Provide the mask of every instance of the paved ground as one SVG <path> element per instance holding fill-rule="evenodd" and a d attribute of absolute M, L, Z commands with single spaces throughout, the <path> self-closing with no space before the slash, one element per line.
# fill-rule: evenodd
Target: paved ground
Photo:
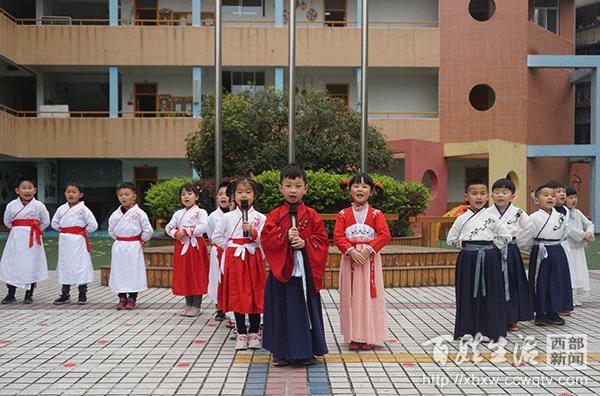
<path fill-rule="evenodd" d="M 141 394 L 247 394 L 403 394 L 439 395 L 444 394 L 543 394 L 566 395 L 600 394 L 600 273 L 593 273 L 593 289 L 584 306 L 577 309 L 562 328 L 540 328 L 526 322 L 519 332 L 509 334 L 505 348 L 509 353 L 496 363 L 489 361 L 499 354 L 482 344 L 476 349 L 482 353 L 483 362 L 459 362 L 463 355 L 457 341 L 444 342 L 441 337 L 452 335 L 454 315 L 453 287 L 386 289 L 390 333 L 386 344 L 371 352 L 350 352 L 339 335 L 338 294 L 335 290 L 323 292 L 327 340 L 331 353 L 314 366 L 277 368 L 271 367 L 267 351 L 235 353 L 229 330 L 223 323 L 212 321 L 213 307 L 205 303 L 203 315 L 194 319 L 176 316 L 183 302 L 165 289 L 152 289 L 141 294 L 139 308 L 133 311 L 114 311 L 115 296 L 97 281 L 90 288 L 88 306 L 55 307 L 51 303 L 60 291 L 53 279 L 43 283 L 35 293 L 35 302 L 31 307 L 18 304 L 0 307 L 0 394 Z M 546 365 L 546 336 L 553 333 L 587 334 L 587 367 L 575 369 Z M 522 363 L 522 346 L 532 345 L 525 336 L 535 337 L 535 345 L 529 352 L 538 357 Z M 436 336 L 442 353 L 446 347 L 450 358 L 444 365 L 433 354 Z M 17 295 L 21 302 L 24 293 L 20 290 Z"/>

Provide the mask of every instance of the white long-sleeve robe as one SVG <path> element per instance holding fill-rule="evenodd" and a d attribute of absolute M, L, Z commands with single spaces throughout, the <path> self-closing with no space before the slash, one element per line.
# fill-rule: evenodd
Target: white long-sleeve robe
<path fill-rule="evenodd" d="M 571 228 L 567 237 L 567 241 L 569 245 L 573 269 L 575 273 L 576 280 L 574 288 L 581 288 L 584 292 L 588 292 L 590 289 L 590 284 L 589 273 L 585 253 L 585 247 L 587 246 L 587 242 L 583 239 L 585 232 L 591 232 L 593 241 L 595 226 L 590 220 L 586 218 L 580 210 L 573 208 L 571 211 Z"/>
<path fill-rule="evenodd" d="M 58 283 L 65 285 L 79 285 L 89 283 L 93 281 L 93 268 L 90 251 L 88 252 L 86 241 L 83 235 L 64 233 L 60 233 L 59 237 L 58 254 L 57 273 Z M 78 227 L 85 228 L 87 234 L 93 233 L 97 230 L 98 226 L 96 219 L 90 209 L 85 206 L 84 202 L 80 202 L 72 207 L 67 203 L 61 205 L 53 216 L 51 225 L 53 229 L 58 231 L 62 228 L 73 227 Z"/>
<path fill-rule="evenodd" d="M 499 219 L 507 226 L 512 238 L 516 239 L 517 243 L 520 247 L 526 244 L 533 236 L 535 232 L 535 227 L 528 214 L 524 211 L 511 203 L 502 214 L 501 214 L 495 204 L 487 209 L 490 214 Z"/>
<path fill-rule="evenodd" d="M 181 209 L 174 213 L 171 219 L 165 228 L 166 234 L 175 239 L 177 231 L 185 231 L 189 235 L 181 239 L 183 246 L 181 253 L 183 256 L 191 246 L 196 248 L 197 244 L 196 237 L 202 237 L 202 235 L 208 231 L 208 215 L 206 210 L 199 208 L 196 204 L 188 209 L 186 208 Z"/>
<path fill-rule="evenodd" d="M 44 204 L 34 198 L 27 205 L 23 205 L 21 199 L 17 198 L 7 205 L 4 215 L 4 224 L 11 229 L 0 261 L 0 281 L 24 289 L 29 288 L 31 283 L 37 283 L 48 278 L 47 262 L 43 242 L 39 246 L 34 235 L 33 244 L 30 248 L 30 237 L 31 227 L 25 226 L 13 226 L 13 220 L 37 220 L 42 231 L 51 223 L 49 213 Z"/>
<path fill-rule="evenodd" d="M 217 303 L 218 286 L 220 279 L 220 266 L 218 258 L 217 246 L 213 243 L 211 247 L 210 254 L 209 280 L 208 289 L 208 296 L 213 302 Z M 220 207 L 219 207 L 208 216 L 207 234 L 212 243 L 212 236 L 218 224 L 225 214 Z"/>
<path fill-rule="evenodd" d="M 511 241 L 512 237 L 511 233 L 507 226 L 498 218 L 493 215 L 486 209 L 481 209 L 476 212 L 470 209 L 457 218 L 450 230 L 447 237 L 447 243 L 452 246 L 460 248 L 463 242 L 474 241 L 492 241 L 500 250 Z"/>
<path fill-rule="evenodd" d="M 136 205 L 123 214 L 120 207 L 110 216 L 108 233 L 115 241 L 113 244 L 111 254 L 111 270 L 109 282 L 109 286 L 115 293 L 139 292 L 147 289 L 147 279 L 142 244 L 138 242 L 118 241 L 116 237 L 131 237 L 140 236 L 143 241 L 147 241 L 151 239 L 153 230 L 146 213 Z"/>

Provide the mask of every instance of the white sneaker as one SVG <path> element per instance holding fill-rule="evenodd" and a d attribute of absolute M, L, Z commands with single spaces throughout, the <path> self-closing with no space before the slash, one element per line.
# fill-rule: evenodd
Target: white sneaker
<path fill-rule="evenodd" d="M 249 335 L 248 348 L 253 349 L 259 349 L 262 347 L 261 340 L 261 336 L 257 333 L 250 333 Z"/>
<path fill-rule="evenodd" d="M 244 350 L 248 349 L 248 336 L 244 334 L 238 335 L 236 342 L 235 349 L 238 350 Z"/>

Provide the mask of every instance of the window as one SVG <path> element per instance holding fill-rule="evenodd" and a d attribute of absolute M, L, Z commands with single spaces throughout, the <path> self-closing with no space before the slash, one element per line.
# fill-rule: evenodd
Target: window
<path fill-rule="evenodd" d="M 223 14 L 225 15 L 246 16 L 263 17 L 265 16 L 264 9 L 264 4 L 263 0 L 222 0 Z"/>
<path fill-rule="evenodd" d="M 344 104 L 347 107 L 349 103 L 349 84 L 326 84 L 326 91 L 329 97 L 336 98 L 340 99 Z"/>
<path fill-rule="evenodd" d="M 237 94 L 247 91 L 254 93 L 265 91 L 265 72 L 229 71 L 223 71 L 223 87 L 226 92 Z"/>
<path fill-rule="evenodd" d="M 559 9 L 558 0 L 534 0 L 534 8 L 533 21 L 538 25 L 556 34 L 560 33 L 559 32 Z"/>
<path fill-rule="evenodd" d="M 336 27 L 341 27 L 346 26 L 346 0 L 325 0 L 324 7 L 324 11 L 325 21 L 331 21 L 330 23 L 326 23 L 325 26 Z"/>
<path fill-rule="evenodd" d="M 469 12 L 471 16 L 475 19 L 479 21 L 486 21 L 490 19 L 494 15 L 495 11 L 495 4 L 494 0 L 471 0 L 469 4 Z"/>
<path fill-rule="evenodd" d="M 151 25 L 156 25 L 156 20 L 158 20 L 159 15 L 158 4 L 158 0 L 136 0 L 135 7 L 135 12 L 136 24 Z M 151 20 L 147 22 L 143 20 Z"/>

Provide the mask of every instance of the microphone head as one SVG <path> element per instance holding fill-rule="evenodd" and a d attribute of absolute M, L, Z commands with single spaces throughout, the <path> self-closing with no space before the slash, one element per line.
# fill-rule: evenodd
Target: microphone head
<path fill-rule="evenodd" d="M 247 210 L 249 209 L 249 205 L 248 200 L 242 200 L 241 203 L 241 209 L 243 210 Z"/>
<path fill-rule="evenodd" d="M 298 204 L 291 204 L 289 210 L 290 214 L 295 215 L 297 214 L 298 206 Z"/>

